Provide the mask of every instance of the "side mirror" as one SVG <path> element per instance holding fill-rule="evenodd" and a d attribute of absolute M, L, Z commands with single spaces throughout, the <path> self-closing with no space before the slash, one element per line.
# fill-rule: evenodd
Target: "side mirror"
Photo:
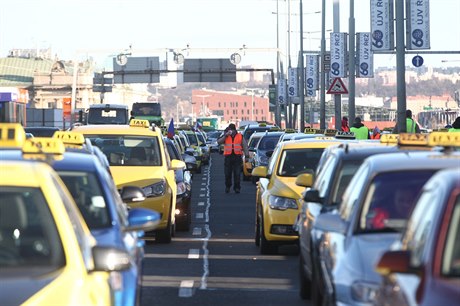
<path fill-rule="evenodd" d="M 322 203 L 322 200 L 320 196 L 319 195 L 319 191 L 316 189 L 308 189 L 304 194 L 304 201 L 307 202 L 311 202 Z"/>
<path fill-rule="evenodd" d="M 257 177 L 267 177 L 268 171 L 267 167 L 265 166 L 258 166 L 253 169 L 251 175 Z"/>
<path fill-rule="evenodd" d="M 298 175 L 296 178 L 295 184 L 299 186 L 306 187 L 311 187 L 313 184 L 313 175 L 309 173 L 305 173 Z"/>
<path fill-rule="evenodd" d="M 378 263 L 376 267 L 376 271 L 380 274 L 385 275 L 392 273 L 410 273 L 411 269 L 410 268 L 410 251 L 388 251 L 383 254 Z"/>
<path fill-rule="evenodd" d="M 324 213 L 326 214 L 321 214 L 317 216 L 316 220 L 313 226 L 318 229 L 324 232 L 333 232 L 340 233 L 344 235 L 346 234 L 348 223 L 341 218 L 339 214 L 333 213 Z"/>
<path fill-rule="evenodd" d="M 186 162 L 186 169 L 192 172 L 197 170 L 198 166 L 197 166 L 196 162 Z"/>
<path fill-rule="evenodd" d="M 172 170 L 176 170 L 185 169 L 186 167 L 186 166 L 185 162 L 175 159 L 172 159 L 174 160 L 171 160 L 171 164 L 170 169 Z"/>
<path fill-rule="evenodd" d="M 150 231 L 155 229 L 161 219 L 161 217 L 159 213 L 155 211 L 149 209 L 141 208 L 134 208 L 129 210 L 128 214 L 128 218 L 129 226 L 124 229 L 126 231 Z"/>
<path fill-rule="evenodd" d="M 112 247 L 98 246 L 94 246 L 92 249 L 93 258 L 94 262 L 94 267 L 93 271 L 104 271 L 108 272 L 119 271 L 123 271 L 129 269 L 131 265 L 130 262 L 130 255 L 125 250 L 117 248 Z"/>
<path fill-rule="evenodd" d="M 140 202 L 145 200 L 146 196 L 143 190 L 140 188 L 136 186 L 126 186 L 121 188 L 120 193 L 121 199 L 122 197 L 123 202 L 127 203 Z"/>

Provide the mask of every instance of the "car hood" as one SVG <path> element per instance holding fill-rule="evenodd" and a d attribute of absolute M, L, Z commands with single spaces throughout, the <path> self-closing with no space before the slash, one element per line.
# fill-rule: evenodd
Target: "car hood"
<path fill-rule="evenodd" d="M 401 237 L 401 233 L 376 233 L 372 234 L 363 234 L 354 236 L 356 247 L 353 249 L 356 251 L 351 254 L 350 258 L 355 258 L 359 260 L 355 261 L 361 264 L 358 270 L 362 272 L 361 280 L 364 280 L 374 282 L 380 282 L 381 277 L 375 270 L 375 266 L 383 253 L 390 248 L 394 241 Z"/>
<path fill-rule="evenodd" d="M 152 167 L 132 166 L 111 166 L 110 169 L 115 182 L 118 189 L 126 185 L 131 185 L 141 187 L 147 186 L 159 181 L 164 178 L 164 170 L 160 167 L 150 166 Z"/>
<path fill-rule="evenodd" d="M 284 197 L 293 198 L 297 200 L 301 197 L 301 192 L 305 190 L 305 187 L 299 186 L 298 187 L 295 183 L 296 178 L 294 177 L 285 177 L 281 178 L 277 177 L 274 181 L 271 194 Z"/>

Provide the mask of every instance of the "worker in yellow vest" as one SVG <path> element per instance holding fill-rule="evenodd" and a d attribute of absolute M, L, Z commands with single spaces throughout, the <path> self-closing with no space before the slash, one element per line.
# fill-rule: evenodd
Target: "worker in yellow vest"
<path fill-rule="evenodd" d="M 452 128 L 449 129 L 448 132 L 460 132 L 460 117 L 457 117 L 453 124 L 452 123 Z"/>
<path fill-rule="evenodd" d="M 355 137 L 355 139 L 362 139 L 360 140 L 366 139 L 370 139 L 370 136 L 368 128 L 363 124 L 362 125 L 361 119 L 360 117 L 356 117 L 354 121 L 354 123 L 351 128 L 350 126 L 350 131 L 354 133 Z"/>
<path fill-rule="evenodd" d="M 412 118 L 412 111 L 409 109 L 407 109 L 406 112 L 406 133 L 420 133 L 420 128 L 416 121 Z M 400 133 L 400 131 L 398 129 L 398 125 L 396 124 L 393 130 L 393 133 Z"/>
<path fill-rule="evenodd" d="M 248 145 L 242 134 L 237 132 L 235 124 L 231 123 L 225 130 L 223 135 L 216 141 L 220 144 L 224 144 L 224 149 L 223 153 L 224 157 L 225 189 L 225 192 L 228 194 L 233 184 L 234 193 L 240 193 L 241 187 L 240 183 L 241 173 L 243 162 L 243 153 L 247 161 L 249 157 Z"/>

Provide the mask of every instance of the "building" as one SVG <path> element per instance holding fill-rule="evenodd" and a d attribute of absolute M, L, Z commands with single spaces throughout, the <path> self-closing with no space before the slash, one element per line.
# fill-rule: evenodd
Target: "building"
<path fill-rule="evenodd" d="M 192 90 L 192 116 L 196 117 L 214 115 L 221 116 L 223 121 L 238 123 L 241 121 L 263 121 L 274 122 L 273 114 L 269 112 L 269 99 L 264 94 L 262 95 L 256 90 L 252 90 L 239 93 L 237 92 L 233 93 L 212 91 L 210 90 Z"/>

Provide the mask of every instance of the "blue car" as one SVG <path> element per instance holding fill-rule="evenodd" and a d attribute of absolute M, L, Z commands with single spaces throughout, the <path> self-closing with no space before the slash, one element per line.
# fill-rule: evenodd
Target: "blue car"
<path fill-rule="evenodd" d="M 77 152 L 66 152 L 62 154 L 46 154 L 46 159 L 63 180 L 73 197 L 92 234 L 100 246 L 116 246 L 124 249 L 130 254 L 131 262 L 130 269 L 111 275 L 112 284 L 115 294 L 115 305 L 140 305 L 140 293 L 142 270 L 142 262 L 144 254 L 144 242 L 140 238 L 144 231 L 153 230 L 160 219 L 159 213 L 143 208 L 130 209 L 125 203 L 141 201 L 146 197 L 140 188 L 128 186 L 124 187 L 119 193 L 110 174 L 97 157 L 92 154 L 84 154 Z M 27 159 L 32 156 L 35 160 L 38 155 L 18 150 L 0 150 L 0 160 L 16 160 Z M 36 138 L 32 141 L 41 141 Z"/>

